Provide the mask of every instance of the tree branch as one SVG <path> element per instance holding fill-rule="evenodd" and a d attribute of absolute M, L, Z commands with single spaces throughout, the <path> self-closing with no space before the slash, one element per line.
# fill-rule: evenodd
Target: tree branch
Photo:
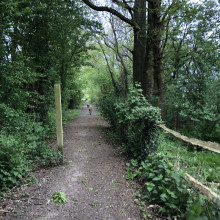
<path fill-rule="evenodd" d="M 129 24 L 133 27 L 137 28 L 139 27 L 136 27 L 135 23 L 130 19 L 129 19 L 114 9 L 109 7 L 103 6 L 97 6 L 92 3 L 88 0 L 81 0 L 91 8 L 94 10 L 99 11 L 105 11 L 110 13 L 116 16 L 123 21 Z"/>
<path fill-rule="evenodd" d="M 132 55 L 134 54 L 133 50 L 124 45 L 121 46 L 125 47 Z"/>
<path fill-rule="evenodd" d="M 98 43 L 101 49 L 107 64 L 108 69 L 111 77 L 112 82 L 115 92 L 116 95 L 120 94 L 119 93 L 118 87 L 114 78 L 114 76 L 109 63 L 103 47 L 99 39 L 98 42 Z"/>
<path fill-rule="evenodd" d="M 128 5 L 128 3 L 124 0 L 123 1 L 123 3 L 117 0 L 111 0 L 118 5 L 122 6 L 123 8 L 123 6 L 130 11 L 130 10 L 133 11 L 134 9 Z"/>
<path fill-rule="evenodd" d="M 134 20 L 134 8 L 130 7 L 126 1 L 124 0 L 123 1 L 123 2 L 126 6 L 126 7 L 128 10 L 131 16 L 132 20 Z"/>
<path fill-rule="evenodd" d="M 166 27 L 167 25 L 166 31 L 166 36 L 162 46 L 162 54 L 163 54 L 168 40 L 169 30 L 169 24 L 171 19 L 171 15 L 170 14 L 167 22 L 167 23 Z"/>
<path fill-rule="evenodd" d="M 169 12 L 169 11 L 174 5 L 178 0 L 173 0 L 170 6 L 168 7 L 161 20 L 162 25 L 163 24 L 166 17 Z"/>
<path fill-rule="evenodd" d="M 124 61 L 119 51 L 119 49 L 117 37 L 115 30 L 114 24 L 113 20 L 110 20 L 111 25 L 113 33 L 115 40 L 116 54 L 118 57 L 120 61 L 124 71 L 125 75 L 128 76 L 128 71 L 124 63 Z"/>

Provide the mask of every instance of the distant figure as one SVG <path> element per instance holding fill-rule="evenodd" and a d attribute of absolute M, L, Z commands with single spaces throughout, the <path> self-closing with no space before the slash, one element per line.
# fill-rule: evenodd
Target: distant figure
<path fill-rule="evenodd" d="M 91 116 L 92 112 L 93 109 L 91 105 L 89 108 L 89 113 Z"/>
<path fill-rule="evenodd" d="M 89 104 L 87 104 L 87 108 L 89 108 Z"/>

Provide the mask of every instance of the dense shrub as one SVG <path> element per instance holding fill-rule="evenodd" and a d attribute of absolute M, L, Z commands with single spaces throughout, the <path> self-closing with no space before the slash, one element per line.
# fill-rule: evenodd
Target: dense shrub
<path fill-rule="evenodd" d="M 156 124 L 161 122 L 160 109 L 150 105 L 142 94 L 142 91 L 137 84 L 136 88 L 131 89 L 127 97 L 128 98 L 114 98 L 110 97 L 101 102 L 101 110 L 103 114 L 110 122 L 115 131 L 119 136 L 121 140 L 125 143 L 125 148 L 126 152 L 130 154 L 134 157 L 140 159 L 144 158 L 151 152 L 155 151 L 156 149 L 157 129 Z"/>
<path fill-rule="evenodd" d="M 23 172 L 24 173 L 28 170 L 26 157 L 25 159 L 24 154 L 24 148 L 20 146 L 23 144 L 14 136 L 1 133 L 0 136 L 0 190 L 3 190 L 7 188 L 12 186 L 17 183 L 17 179 L 22 177 Z"/>
<path fill-rule="evenodd" d="M 2 104 L 0 107 L 1 111 L 1 115 L 4 119 L 2 121 L 0 135 L 0 191 L 17 184 L 19 179 L 24 175 L 32 168 L 34 163 L 40 163 L 46 165 L 50 165 L 52 161 L 57 164 L 59 160 L 59 153 L 56 151 L 50 148 L 46 141 L 52 133 L 51 128 L 44 126 L 42 122 L 37 122 L 37 115 L 32 114 L 22 113 Z"/>
<path fill-rule="evenodd" d="M 134 159 L 127 165 L 129 166 L 126 179 L 133 180 L 137 178 L 143 187 L 140 194 L 142 201 L 145 200 L 149 203 L 159 205 L 159 211 L 162 215 L 166 215 L 172 217 L 177 217 L 181 219 L 219 219 L 219 215 L 220 213 L 215 205 L 210 202 L 206 197 L 192 190 L 185 180 L 182 178 L 181 173 L 175 172 L 172 167 L 169 166 L 163 155 L 158 156 L 157 154 L 152 152 L 156 151 L 157 146 L 156 142 L 158 134 L 156 124 L 161 122 L 160 112 L 159 109 L 152 106 L 148 103 L 141 93 L 141 91 L 138 86 L 137 88 L 131 89 L 129 95 L 125 98 L 108 97 L 102 100 L 99 105 L 102 111 L 102 115 L 108 119 L 114 131 L 124 143 L 125 149 Z"/>
<path fill-rule="evenodd" d="M 116 129 L 117 125 L 116 121 L 116 117 L 115 104 L 118 100 L 116 97 L 108 96 L 99 101 L 97 105 L 98 105 L 100 110 L 101 110 L 101 114 L 106 118 L 112 127 L 112 128 Z"/>

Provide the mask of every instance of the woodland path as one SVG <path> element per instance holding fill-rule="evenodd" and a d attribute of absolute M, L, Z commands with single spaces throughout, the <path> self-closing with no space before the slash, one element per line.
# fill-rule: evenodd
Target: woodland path
<path fill-rule="evenodd" d="M 89 116 L 87 106 L 84 104 L 81 114 L 74 120 L 64 126 L 64 165 L 45 169 L 41 169 L 32 173 L 38 180 L 38 183 L 32 184 L 27 184 L 20 187 L 16 188 L 16 195 L 12 196 L 5 205 L 4 209 L 10 210 L 2 219 L 12 219 L 29 220 L 33 219 L 40 220 L 44 219 L 51 220 L 62 220 L 66 219 L 71 220 L 137 220 L 142 219 L 140 209 L 134 202 L 137 186 L 134 182 L 126 181 L 124 177 L 126 174 L 126 161 L 121 155 L 121 148 L 113 145 L 107 138 L 108 126 L 105 120 L 97 115 L 97 110 L 93 109 L 93 114 Z M 56 192 L 65 192 L 66 196 L 67 202 L 59 205 L 55 204 L 50 197 Z"/>

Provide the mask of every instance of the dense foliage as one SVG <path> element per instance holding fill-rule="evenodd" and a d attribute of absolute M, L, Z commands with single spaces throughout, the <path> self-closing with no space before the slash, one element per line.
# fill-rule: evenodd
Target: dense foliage
<path fill-rule="evenodd" d="M 92 65 L 84 70 L 84 76 L 89 82 L 85 90 L 88 97 L 99 106 L 103 114 L 109 121 L 114 131 L 123 143 L 125 151 L 138 160 L 132 160 L 128 170 L 127 179 L 137 179 L 142 183 L 141 199 L 152 204 L 159 208 L 160 213 L 183 219 L 219 219 L 220 211 L 209 199 L 192 189 L 182 177 L 181 172 L 176 172 L 174 168 L 168 165 L 170 161 L 217 192 L 219 183 L 219 156 L 211 152 L 193 150 L 184 146 L 178 141 L 174 141 L 167 135 L 156 131 L 155 123 L 160 122 L 159 110 L 151 106 L 158 106 L 163 107 L 163 119 L 167 126 L 190 137 L 219 142 L 220 133 L 219 78 L 219 4 L 216 0 L 200 1 L 196 3 L 184 0 L 182 1 L 147 1 L 147 23 L 141 30 L 143 35 L 139 37 L 133 28 L 132 24 L 127 25 L 125 19 L 115 16 L 110 16 L 109 23 L 106 33 L 107 35 L 99 43 L 103 56 L 97 53 L 91 55 L 90 60 Z M 142 98 L 139 91 L 130 87 L 127 91 L 126 86 L 136 80 L 137 62 L 140 70 L 143 60 L 145 43 L 147 43 L 144 70 L 140 78 L 142 88 L 147 85 L 147 101 Z M 139 7 L 138 3 L 145 1 L 123 1 L 123 5 L 118 1 L 112 1 L 110 6 L 127 18 L 136 13 L 134 6 Z M 135 36 L 142 44 L 142 57 L 137 61 L 137 48 L 135 42 Z M 147 33 L 147 38 L 142 37 Z M 133 66 L 133 79 L 132 76 L 132 64 Z M 148 154 L 156 151 L 156 154 Z M 106 10 L 112 14 L 111 10 Z"/>
<path fill-rule="evenodd" d="M 60 83 L 62 91 L 62 104 L 64 114 L 70 109 L 75 108 L 80 105 L 82 96 L 81 85 L 81 81 L 79 77 L 79 69 L 84 63 L 87 56 L 87 50 L 92 48 L 90 41 L 100 29 L 100 24 L 94 20 L 94 16 L 82 5 L 81 1 L 61 0 L 50 1 L 44 0 L 37 1 L 33 0 L 2 0 L 0 3 L 0 17 L 1 21 L 0 26 L 0 190 L 13 185 L 33 166 L 33 162 L 38 162 L 49 165 L 51 162 L 56 163 L 59 158 L 58 153 L 48 147 L 47 140 L 54 134 L 55 128 L 54 91 L 53 87 L 55 83 Z"/>
<path fill-rule="evenodd" d="M 202 149 L 182 143 L 183 142 L 170 134 L 161 131 L 161 133 L 158 139 L 158 152 L 162 153 L 166 158 L 170 162 L 175 165 L 178 169 L 182 168 L 181 169 L 191 175 L 204 184 L 212 188 L 213 190 L 218 191 L 218 184 L 220 181 L 220 155 L 214 152 Z"/>
<path fill-rule="evenodd" d="M 18 112 L 5 106 L 4 110 L 1 104 L 2 112 L 4 113 L 3 117 L 9 120 L 7 124 L 1 129 L 0 136 L 0 190 L 3 190 L 14 185 L 18 183 L 18 179 L 19 179 L 33 167 L 32 163 L 40 163 L 46 165 L 51 165 L 53 157 L 53 165 L 58 164 L 59 160 L 59 153 L 54 150 L 49 148 L 48 143 L 45 142 L 48 138 L 51 131 L 52 130 L 45 126 L 44 127 L 42 122 L 37 122 L 35 116 L 30 114 Z"/>
<path fill-rule="evenodd" d="M 208 198 L 201 195 L 192 190 L 187 182 L 183 178 L 183 174 L 180 172 L 174 171 L 172 166 L 168 164 L 163 154 L 150 154 L 140 163 L 136 160 L 131 160 L 131 162 L 127 164 L 128 168 L 126 179 L 131 180 L 137 179 L 143 186 L 139 194 L 140 199 L 157 205 L 159 209 L 159 213 L 174 217 L 175 216 L 181 219 L 189 219 L 187 220 L 196 219 L 211 219 L 215 220 L 219 219 L 220 215 L 220 211 L 218 207 L 210 202 Z"/>
<path fill-rule="evenodd" d="M 176 12 L 178 16 L 170 22 L 172 25 L 169 29 L 169 36 L 165 52 L 164 65 L 167 89 L 166 96 L 166 115 L 165 119 L 169 126 L 182 132 L 189 136 L 201 139 L 215 141 L 220 141 L 220 117 L 220 108 L 219 103 L 220 97 L 219 64 L 219 4 L 215 1 L 205 1 L 198 4 L 190 4 L 186 3 Z"/>
<path fill-rule="evenodd" d="M 186 166 L 190 173 L 204 174 L 202 180 L 214 184 L 219 181 L 219 167 L 218 156 L 204 152 L 189 152 L 185 149 L 178 149 L 177 145 L 182 145 L 166 137 L 163 141 L 163 133 L 159 139 L 159 149 L 162 153 L 159 159 L 156 155 L 158 135 L 156 124 L 161 122 L 161 111 L 164 120 L 168 126 L 189 136 L 220 142 L 220 105 L 219 56 L 219 3 L 215 0 L 202 1 L 195 3 L 186 0 L 178 1 L 147 1 L 143 0 L 123 1 L 111 1 L 110 12 L 111 10 L 110 25 L 106 25 L 108 37 L 103 38 L 97 37 L 101 28 L 96 17 L 83 2 L 96 2 L 84 0 L 56 0 L 52 1 L 42 0 L 1 0 L 0 5 L 0 164 L 0 191 L 19 183 L 20 178 L 33 167 L 34 162 L 46 165 L 57 164 L 59 160 L 59 153 L 49 147 L 47 143 L 48 139 L 53 136 L 55 129 L 55 118 L 53 88 L 54 83 L 61 83 L 64 121 L 68 120 L 77 112 L 68 111 L 80 105 L 82 97 L 98 105 L 103 114 L 109 121 L 114 131 L 123 143 L 125 152 L 135 159 L 130 163 L 135 167 L 128 170 L 128 179 L 140 178 L 144 186 L 143 193 L 146 200 L 161 205 L 160 211 L 165 214 L 193 219 L 205 219 L 219 215 L 206 198 L 189 197 L 192 192 L 184 181 L 167 164 L 164 158 L 179 162 L 180 166 Z M 171 149 L 183 158 L 178 160 L 170 153 Z M 134 88 L 130 85 L 137 81 L 142 83 Z M 193 170 L 197 163 L 199 171 Z M 121 19 L 115 19 L 114 15 Z"/>
<path fill-rule="evenodd" d="M 135 88 L 131 88 L 129 93 L 126 98 L 120 98 L 116 99 L 112 97 L 107 98 L 103 100 L 100 104 L 101 110 L 103 114 L 110 122 L 115 132 L 120 138 L 124 144 L 125 150 L 126 152 L 136 158 L 141 159 L 145 158 L 148 154 L 155 151 L 156 149 L 157 129 L 156 124 L 161 122 L 160 110 L 156 107 L 151 106 L 146 99 L 142 94 L 142 91 L 137 84 Z"/>

